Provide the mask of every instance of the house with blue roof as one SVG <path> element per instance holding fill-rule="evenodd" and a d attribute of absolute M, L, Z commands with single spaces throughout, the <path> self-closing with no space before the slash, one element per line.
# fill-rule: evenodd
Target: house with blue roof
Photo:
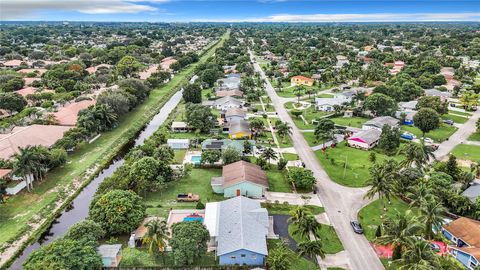
<path fill-rule="evenodd" d="M 268 253 L 266 240 L 269 235 L 269 219 L 267 210 L 261 207 L 260 202 L 242 196 L 238 196 L 227 200 L 219 202 L 206 203 L 205 218 L 204 223 L 209 231 L 211 239 L 208 246 L 215 246 L 215 251 L 220 265 L 253 265 L 257 266 L 264 265 Z"/>

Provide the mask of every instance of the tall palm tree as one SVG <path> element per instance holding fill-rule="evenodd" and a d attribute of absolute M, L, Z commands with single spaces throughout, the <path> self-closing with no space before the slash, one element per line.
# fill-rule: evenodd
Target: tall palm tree
<path fill-rule="evenodd" d="M 289 270 L 293 260 L 293 254 L 289 249 L 284 241 L 281 241 L 270 251 L 266 261 L 269 270 Z"/>
<path fill-rule="evenodd" d="M 282 122 L 277 125 L 276 126 L 276 130 L 278 135 L 282 138 L 283 138 L 291 134 L 292 134 L 292 127 L 287 124 L 288 123 Z"/>
<path fill-rule="evenodd" d="M 383 201 L 383 208 L 386 212 L 386 208 L 384 199 L 390 200 L 392 194 L 394 189 L 394 184 L 397 178 L 398 174 L 398 165 L 396 161 L 392 159 L 388 159 L 382 163 L 377 163 L 373 165 L 370 169 L 370 178 L 368 184 L 372 186 L 368 191 L 364 197 L 372 199 L 378 193 L 379 199 Z"/>
<path fill-rule="evenodd" d="M 428 181 L 422 180 L 420 180 L 411 191 L 407 196 L 407 198 L 409 198 L 411 202 L 410 203 L 411 206 L 419 207 L 424 204 L 428 197 L 433 196 L 432 188 Z"/>
<path fill-rule="evenodd" d="M 423 240 L 417 238 L 417 239 L 409 241 L 405 251 L 402 256 L 402 258 L 398 260 L 401 265 L 398 269 L 403 270 L 433 270 L 438 269 L 439 263 L 439 258 L 431 248 L 429 243 Z"/>
<path fill-rule="evenodd" d="M 311 215 L 311 213 L 309 209 L 304 206 L 298 206 L 293 209 L 289 211 L 290 217 L 288 221 L 293 223 L 296 224 L 305 218 L 306 216 Z"/>
<path fill-rule="evenodd" d="M 146 224 L 147 231 L 145 235 L 142 240 L 143 244 L 146 244 L 150 253 L 154 255 L 161 253 L 163 262 L 165 265 L 164 251 L 165 253 L 166 241 L 169 236 L 168 228 L 167 224 L 165 220 L 153 219 Z"/>
<path fill-rule="evenodd" d="M 325 251 L 324 253 L 322 242 L 319 240 L 316 240 L 312 241 L 308 241 L 300 242 L 297 247 L 298 247 L 297 252 L 299 256 L 303 257 L 305 256 L 311 259 L 315 259 L 317 257 L 315 256 L 320 256 L 322 259 L 325 258 Z"/>
<path fill-rule="evenodd" d="M 266 159 L 270 163 L 271 160 L 276 160 L 278 157 L 276 152 L 270 147 L 264 149 L 261 155 L 262 158 Z"/>
<path fill-rule="evenodd" d="M 297 103 L 300 103 L 300 98 L 303 94 L 304 92 L 304 88 L 301 86 L 296 87 L 293 91 L 294 93 L 294 94 L 297 98 Z"/>
<path fill-rule="evenodd" d="M 30 146 L 27 146 L 23 148 L 19 147 L 19 152 L 13 156 L 14 162 L 14 169 L 15 173 L 19 175 L 24 179 L 26 183 L 27 189 L 29 191 L 33 190 L 33 182 L 34 178 L 33 174 L 35 170 L 36 166 L 38 166 L 38 160 L 36 156 L 34 151 L 34 147 Z"/>
<path fill-rule="evenodd" d="M 425 165 L 427 165 L 430 159 L 435 159 L 433 152 L 433 147 L 422 144 L 412 143 L 407 143 L 399 152 L 404 155 L 405 159 L 401 162 L 404 167 L 409 167 L 413 165 L 422 170 L 424 169 Z"/>
<path fill-rule="evenodd" d="M 316 240 L 319 235 L 319 230 L 321 229 L 321 225 L 316 219 L 312 214 L 306 216 L 294 225 L 298 226 L 297 227 L 297 229 L 296 233 L 297 233 L 304 237 L 309 238 L 310 236 L 310 232 L 314 237 Z"/>
<path fill-rule="evenodd" d="M 438 232 L 443 222 L 443 218 L 446 212 L 446 208 L 433 196 L 426 200 L 426 201 L 420 208 L 420 221 L 425 227 L 424 236 L 429 240 L 433 238 L 433 228 Z"/>
<path fill-rule="evenodd" d="M 416 217 L 412 214 L 411 210 L 408 210 L 402 215 L 397 214 L 394 218 L 390 218 L 384 222 L 384 234 L 375 240 L 377 243 L 384 244 L 391 244 L 397 251 L 401 253 L 404 251 L 404 247 L 411 241 L 416 239 L 416 235 L 422 230 L 422 228 Z"/>

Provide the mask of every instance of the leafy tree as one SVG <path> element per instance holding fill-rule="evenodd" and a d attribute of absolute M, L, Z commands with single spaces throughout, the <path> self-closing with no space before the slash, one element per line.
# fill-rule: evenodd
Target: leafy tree
<path fill-rule="evenodd" d="M 466 109 L 472 109 L 472 107 L 480 105 L 479 104 L 480 94 L 476 94 L 476 93 L 469 91 L 465 91 L 460 98 L 461 105 L 462 104 L 465 108 Z"/>
<path fill-rule="evenodd" d="M 301 189 L 312 190 L 314 185 L 316 184 L 316 180 L 314 176 L 313 177 L 313 172 L 310 170 L 298 167 L 294 167 L 290 169 L 288 173 L 288 177 L 289 181 L 293 183 L 296 187 Z"/>
<path fill-rule="evenodd" d="M 440 97 L 436 96 L 423 96 L 419 98 L 416 107 L 417 111 L 418 110 L 422 108 L 430 108 L 435 110 L 438 114 L 442 115 L 448 113 L 448 103 L 441 100 Z"/>
<path fill-rule="evenodd" d="M 414 125 L 420 129 L 424 135 L 421 136 L 425 137 L 425 134 L 439 127 L 440 119 L 438 114 L 434 109 L 428 108 L 421 108 L 413 118 L 414 122 Z"/>
<path fill-rule="evenodd" d="M 48 167 L 53 168 L 60 166 L 65 164 L 67 160 L 67 153 L 64 149 L 60 148 L 55 148 L 48 151 Z"/>
<path fill-rule="evenodd" d="M 12 92 L 23 88 L 24 84 L 24 82 L 22 78 L 17 75 L 8 74 L 6 75 L 0 75 L 0 92 Z"/>
<path fill-rule="evenodd" d="M 192 222 L 183 222 L 175 223 L 172 227 L 172 235 L 171 239 L 169 243 L 172 248 L 175 261 L 175 264 L 180 265 L 189 265 L 193 263 L 196 259 L 201 257 L 206 254 L 207 248 L 207 242 L 210 238 L 209 232 L 204 225 L 197 221 Z"/>
<path fill-rule="evenodd" d="M 116 68 L 117 72 L 123 76 L 125 77 L 129 77 L 138 72 L 142 66 L 142 65 L 135 57 L 127 55 L 128 56 L 125 56 L 117 63 Z"/>
<path fill-rule="evenodd" d="M 91 220 L 87 219 L 76 224 L 71 227 L 63 238 L 73 240 L 80 241 L 84 240 L 96 242 L 105 236 L 105 230 L 97 223 Z"/>
<path fill-rule="evenodd" d="M 102 228 L 106 231 L 107 235 L 112 235 L 128 233 L 134 230 L 143 219 L 144 218 L 146 209 L 140 197 L 132 191 L 118 190 L 112 190 L 95 199 L 90 206 L 89 215 L 91 219 L 101 225 Z"/>
<path fill-rule="evenodd" d="M 379 141 L 378 147 L 386 152 L 386 153 L 393 154 L 397 149 L 400 145 L 400 132 L 398 128 L 393 128 L 387 125 L 383 125 L 382 132 Z"/>
<path fill-rule="evenodd" d="M 304 113 L 300 110 L 294 109 L 290 111 L 291 114 L 297 118 L 298 118 Z"/>
<path fill-rule="evenodd" d="M 159 161 L 152 157 L 144 157 L 139 160 L 133 163 L 131 167 L 130 175 L 130 179 L 133 181 L 132 186 L 137 192 L 139 194 L 144 193 L 149 190 L 155 191 L 163 184 L 164 180 L 160 173 L 161 167 L 160 161 Z"/>
<path fill-rule="evenodd" d="M 118 116 L 122 116 L 126 114 L 131 108 L 130 101 L 126 94 L 122 93 L 122 91 L 109 91 L 102 93 L 98 96 L 97 100 L 97 104 L 105 104 L 109 106 L 115 113 Z"/>
<path fill-rule="evenodd" d="M 331 138 L 333 135 L 333 133 L 335 126 L 334 122 L 329 119 L 323 118 L 318 121 L 318 122 L 315 128 L 314 133 L 315 136 L 317 140 L 322 139 L 326 140 Z"/>
<path fill-rule="evenodd" d="M 241 160 L 241 156 L 239 152 L 234 148 L 233 147 L 229 147 L 223 151 L 221 156 L 224 165 L 230 164 L 238 161 Z"/>
<path fill-rule="evenodd" d="M 263 120 L 259 118 L 254 118 L 250 120 L 250 126 L 253 131 L 254 131 L 255 136 L 256 136 L 261 133 L 262 133 L 265 128 L 265 124 Z"/>
<path fill-rule="evenodd" d="M 375 116 L 392 116 L 395 112 L 397 109 L 397 105 L 396 101 L 392 98 L 384 94 L 379 93 L 375 93 L 370 95 L 366 98 L 366 99 L 364 103 L 364 108 L 371 111 Z"/>
<path fill-rule="evenodd" d="M 186 120 L 189 125 L 193 128 L 203 133 L 208 133 L 214 126 L 215 122 L 215 118 L 211 111 L 209 107 L 204 106 L 200 104 L 190 104 L 192 103 L 186 105 Z"/>
<path fill-rule="evenodd" d="M 19 112 L 23 110 L 27 104 L 26 100 L 19 94 L 14 92 L 1 93 L 0 91 L 0 109 L 2 109 L 13 112 L 14 111 Z"/>
<path fill-rule="evenodd" d="M 137 105 L 141 103 L 145 100 L 149 93 L 149 89 L 141 80 L 137 79 L 129 78 L 131 79 L 126 79 L 118 81 L 118 85 L 120 90 L 123 91 L 131 95 L 125 95 L 129 98 L 130 102 L 130 107 L 132 108 Z"/>
<path fill-rule="evenodd" d="M 23 269 L 30 270 L 40 270 L 63 269 L 101 269 L 103 264 L 100 255 L 96 252 L 95 242 L 71 240 L 72 239 L 59 239 L 32 252 L 24 263 L 23 265 Z"/>
<path fill-rule="evenodd" d="M 214 163 L 219 161 L 222 155 L 221 151 L 219 150 L 203 150 L 201 156 L 201 164 L 214 164 Z"/>
<path fill-rule="evenodd" d="M 188 85 L 184 87 L 183 94 L 183 98 L 185 102 L 189 103 L 201 103 L 202 101 L 202 90 L 199 84 L 188 84 Z"/>

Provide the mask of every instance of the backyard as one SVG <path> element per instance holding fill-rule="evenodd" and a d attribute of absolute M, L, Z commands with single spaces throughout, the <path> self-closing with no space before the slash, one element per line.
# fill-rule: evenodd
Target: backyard
<path fill-rule="evenodd" d="M 162 256 L 155 256 L 148 252 L 147 248 L 127 248 L 122 249 L 122 259 L 120 263 L 120 267 L 144 267 L 169 266 L 174 266 L 174 257 L 172 252 L 166 252 L 164 258 L 166 263 L 163 263 Z M 215 254 L 212 252 L 207 254 L 193 262 L 193 265 L 198 266 L 213 266 L 217 265 Z"/>
<path fill-rule="evenodd" d="M 460 144 L 455 147 L 451 153 L 457 157 L 459 159 L 468 160 L 478 162 L 480 161 L 480 146 L 463 144 Z"/>
<path fill-rule="evenodd" d="M 369 120 L 368 118 L 360 117 L 335 117 L 331 118 L 328 119 L 332 120 L 336 125 L 344 126 L 347 126 L 352 127 L 361 128 L 364 123 Z"/>

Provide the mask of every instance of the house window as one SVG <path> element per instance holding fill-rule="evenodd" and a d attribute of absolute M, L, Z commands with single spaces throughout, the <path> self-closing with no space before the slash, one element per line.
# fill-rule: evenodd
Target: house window
<path fill-rule="evenodd" d="M 231 256 L 230 259 L 232 260 L 236 260 L 236 256 Z"/>
<path fill-rule="evenodd" d="M 241 257 L 244 258 L 247 256 L 245 254 L 241 254 Z"/>
<path fill-rule="evenodd" d="M 252 254 L 254 255 L 251 255 L 251 258 L 254 260 L 256 260 L 256 254 Z"/>

